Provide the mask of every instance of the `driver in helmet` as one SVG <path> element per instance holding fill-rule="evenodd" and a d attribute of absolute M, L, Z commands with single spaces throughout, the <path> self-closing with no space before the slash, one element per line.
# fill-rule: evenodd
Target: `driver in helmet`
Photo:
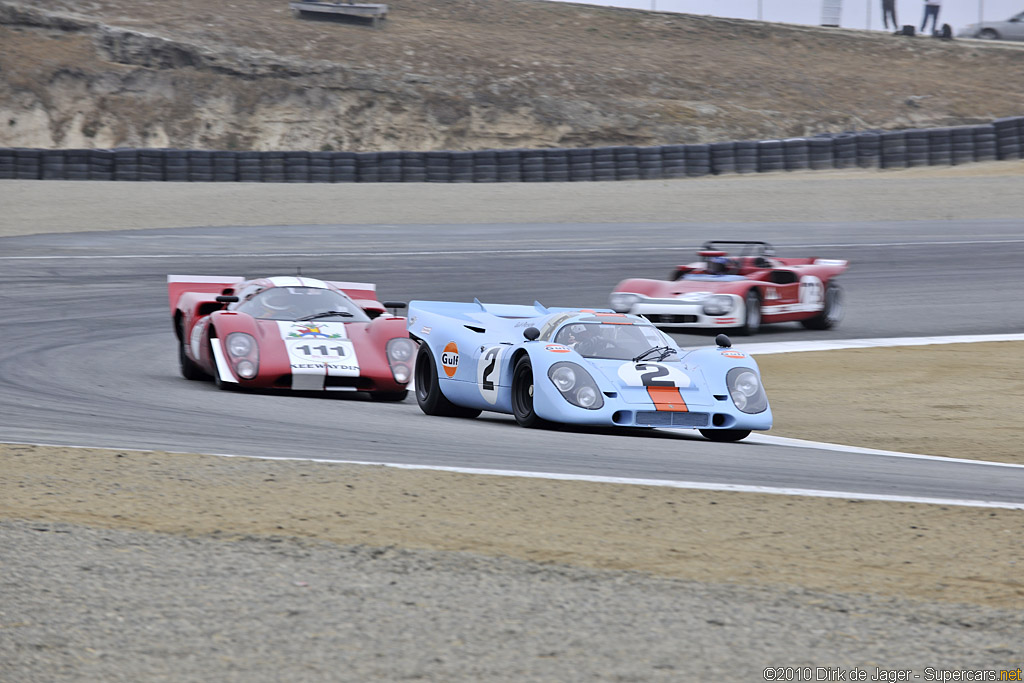
<path fill-rule="evenodd" d="M 588 324 L 576 323 L 569 327 L 569 345 L 583 356 L 593 356 L 615 345 L 602 334 L 602 324 Z"/>
<path fill-rule="evenodd" d="M 734 271 L 735 267 L 735 262 L 730 258 L 722 256 L 716 256 L 708 259 L 707 269 L 708 273 L 715 275 L 725 275 Z"/>

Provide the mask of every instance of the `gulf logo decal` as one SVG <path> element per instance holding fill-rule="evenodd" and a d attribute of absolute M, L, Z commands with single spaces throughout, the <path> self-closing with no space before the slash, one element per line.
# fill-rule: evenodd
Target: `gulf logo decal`
<path fill-rule="evenodd" d="M 459 351 L 456 343 L 452 341 L 445 346 L 441 356 L 441 361 L 445 374 L 450 378 L 454 376 L 458 368 L 459 360 Z"/>
<path fill-rule="evenodd" d="M 560 353 L 568 353 L 570 350 L 570 348 L 562 345 L 556 344 L 550 344 L 545 347 L 547 351 L 551 352 Z"/>

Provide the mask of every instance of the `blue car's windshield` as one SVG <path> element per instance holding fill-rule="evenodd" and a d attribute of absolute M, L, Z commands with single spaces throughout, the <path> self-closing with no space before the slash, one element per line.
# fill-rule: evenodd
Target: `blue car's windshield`
<path fill-rule="evenodd" d="M 553 341 L 573 348 L 584 357 L 626 360 L 630 360 L 655 347 L 670 345 L 669 340 L 653 326 L 647 325 L 576 322 L 565 325 L 559 330 Z"/>
<path fill-rule="evenodd" d="M 341 293 L 328 289 L 312 287 L 272 287 L 258 292 L 248 299 L 236 305 L 233 310 L 245 313 L 261 319 L 289 321 L 316 320 L 323 322 L 365 322 L 370 319 L 357 305 Z"/>

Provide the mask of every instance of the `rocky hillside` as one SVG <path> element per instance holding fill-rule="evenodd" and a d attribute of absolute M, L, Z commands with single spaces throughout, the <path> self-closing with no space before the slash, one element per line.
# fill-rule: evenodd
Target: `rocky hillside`
<path fill-rule="evenodd" d="M 139 2 L 135 0 L 0 0 L 0 146 L 55 147 L 171 147 L 204 149 L 411 150 L 666 144 L 796 136 L 826 131 L 968 124 L 1024 113 L 1024 47 L 892 35 L 525 0 L 395 0 L 383 25 L 315 21 L 294 17 L 286 0 Z"/>

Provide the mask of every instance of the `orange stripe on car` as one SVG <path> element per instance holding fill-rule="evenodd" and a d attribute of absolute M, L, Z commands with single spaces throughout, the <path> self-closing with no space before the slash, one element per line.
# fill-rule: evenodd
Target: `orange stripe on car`
<path fill-rule="evenodd" d="M 688 412 L 688 408 L 678 388 L 676 387 L 663 387 L 649 386 L 647 389 L 649 396 L 654 403 L 657 411 Z"/>

